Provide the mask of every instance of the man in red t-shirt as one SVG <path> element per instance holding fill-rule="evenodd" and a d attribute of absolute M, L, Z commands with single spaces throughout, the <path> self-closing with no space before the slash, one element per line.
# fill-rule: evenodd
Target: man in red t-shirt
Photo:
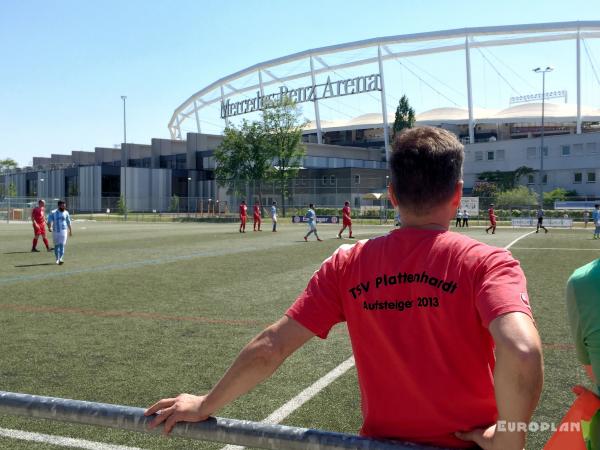
<path fill-rule="evenodd" d="M 342 215 L 343 225 L 341 229 L 338 234 L 338 238 L 341 239 L 343 231 L 347 228 L 349 229 L 349 238 L 353 238 L 352 230 L 352 226 L 351 211 L 348 201 L 345 201 L 344 206 L 342 210 Z"/>
<path fill-rule="evenodd" d="M 543 378 L 541 343 L 530 310 L 525 277 L 518 263 L 508 251 L 489 246 L 447 229 L 461 200 L 463 148 L 454 135 L 443 129 L 420 127 L 403 132 L 395 142 L 390 161 L 391 175 L 389 197 L 402 216 L 402 227 L 384 236 L 340 247 L 315 273 L 305 289 L 281 319 L 253 339 L 243 350 L 224 376 L 205 396 L 184 395 L 158 401 L 146 411 L 146 415 L 161 412 L 152 422 L 152 428 L 165 421 L 165 432 L 169 433 L 177 421 L 202 421 L 271 375 L 287 357 L 314 336 L 325 338 L 336 323 L 346 322 L 357 367 L 363 418 L 362 435 L 456 448 L 472 448 L 475 443 L 485 450 L 522 450 L 525 445 L 525 428 L 538 402 Z"/>
<path fill-rule="evenodd" d="M 486 230 L 486 234 L 491 230 L 492 230 L 492 234 L 495 234 L 496 226 L 496 220 L 497 218 L 494 211 L 494 204 L 490 204 L 490 208 L 488 210 L 489 222 L 490 220 L 490 225 Z"/>
<path fill-rule="evenodd" d="M 41 235 L 47 251 L 51 251 L 49 245 L 48 239 L 46 237 L 46 231 L 45 202 L 44 200 L 39 200 L 37 207 L 33 208 L 31 215 L 31 219 L 33 227 L 34 235 L 31 252 L 39 252 L 36 247 L 37 247 L 38 239 Z"/>
<path fill-rule="evenodd" d="M 262 222 L 261 217 L 260 204 L 259 203 L 255 203 L 253 209 L 253 231 L 262 231 L 261 228 L 261 224 Z"/>
<path fill-rule="evenodd" d="M 239 232 L 241 233 L 245 233 L 246 222 L 247 218 L 247 206 L 244 200 L 243 199 L 239 207 L 239 211 L 240 223 Z"/>

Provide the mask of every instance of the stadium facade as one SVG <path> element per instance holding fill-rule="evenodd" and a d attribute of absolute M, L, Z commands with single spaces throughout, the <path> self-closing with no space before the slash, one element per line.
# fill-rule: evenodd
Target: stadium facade
<path fill-rule="evenodd" d="M 176 109 L 168 125 L 172 139 L 152 139 L 150 144 L 122 144 L 120 148 L 96 148 L 94 152 L 75 151 L 71 154 L 34 158 L 32 167 L 0 174 L 0 185 L 16 187 L 17 196 L 56 198 L 77 197 L 79 210 L 100 211 L 115 204 L 115 199 L 126 193 L 128 209 L 167 211 L 170 198 L 203 198 L 231 203 L 235 201 L 214 179 L 214 151 L 222 139 L 220 132 L 206 133 L 206 127 L 220 123 L 221 129 L 244 117 L 255 118 L 269 101 L 287 97 L 310 108 L 314 119 L 306 126 L 303 137 L 307 150 L 292 201 L 299 205 L 311 201 L 321 205 L 338 206 L 341 199 L 348 199 L 357 207 L 365 193 L 382 191 L 386 183 L 386 168 L 393 117 L 388 111 L 388 91 L 395 79 L 386 78 L 385 62 L 429 54 L 457 52 L 464 55 L 467 95 L 467 107 L 437 108 L 417 114 L 416 124 L 440 127 L 453 131 L 465 144 L 466 156 L 464 175 L 467 193 L 473 188 L 480 173 L 490 171 L 512 171 L 524 166 L 537 171 L 520 178 L 520 184 L 532 186 L 542 182 L 545 190 L 561 187 L 589 197 L 600 197 L 600 109 L 583 104 L 581 89 L 581 50 L 587 40 L 600 38 L 600 21 L 588 21 L 459 29 L 379 38 L 304 51 L 255 65 L 218 80 L 194 94 Z M 573 104 L 545 103 L 543 178 L 539 174 L 542 95 L 518 99 L 509 108 L 492 110 L 473 107 L 471 52 L 475 49 L 572 40 L 575 65 L 576 96 Z M 379 100 L 380 111 L 363 113 L 346 119 L 322 120 L 321 108 L 329 101 L 355 97 Z M 341 70 L 363 68 L 349 76 L 342 75 Z M 560 96 L 560 92 L 549 92 L 543 99 Z M 246 195 L 250 198 L 256 193 L 249 187 Z M 311 191 L 306 180 L 313 180 Z M 278 196 L 274 187 L 271 196 Z"/>

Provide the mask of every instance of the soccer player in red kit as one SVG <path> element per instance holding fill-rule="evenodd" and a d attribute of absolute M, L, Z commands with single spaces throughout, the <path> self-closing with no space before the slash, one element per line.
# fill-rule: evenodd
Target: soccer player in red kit
<path fill-rule="evenodd" d="M 240 223 L 239 232 L 241 233 L 245 233 L 246 222 L 247 218 L 247 206 L 245 201 L 242 201 L 239 207 Z"/>
<path fill-rule="evenodd" d="M 261 228 L 261 222 L 262 222 L 261 218 L 260 205 L 259 203 L 255 203 L 253 209 L 253 231 L 262 231 Z"/>
<path fill-rule="evenodd" d="M 486 234 L 487 233 L 491 230 L 492 230 L 492 234 L 495 234 L 496 226 L 496 220 L 497 218 L 494 211 L 494 204 L 491 204 L 489 209 L 488 210 L 490 225 L 486 230 Z"/>
<path fill-rule="evenodd" d="M 432 127 L 415 127 L 397 135 L 389 161 L 391 183 L 388 188 L 389 198 L 402 215 L 402 226 L 382 236 L 339 247 L 312 276 L 306 288 L 279 320 L 257 335 L 242 351 L 224 375 L 208 393 L 200 395 L 185 394 L 160 400 L 145 411 L 147 416 L 157 413 L 149 428 L 165 423 L 164 432 L 169 434 L 176 422 L 192 422 L 204 420 L 272 375 L 285 359 L 315 336 L 325 339 L 334 325 L 345 321 L 351 342 L 360 390 L 363 421 L 361 435 L 376 438 L 387 438 L 447 448 L 481 448 L 485 450 L 524 450 L 529 421 L 540 397 L 543 379 L 543 362 L 541 344 L 529 303 L 526 280 L 518 261 L 505 249 L 490 246 L 448 229 L 460 203 L 463 189 L 462 171 L 464 148 L 452 132 Z"/>
<path fill-rule="evenodd" d="M 349 230 L 349 238 L 353 238 L 352 229 L 351 211 L 348 200 L 346 201 L 342 210 L 343 221 L 343 225 L 341 229 L 338 234 L 338 238 L 340 239 L 342 238 L 342 234 L 347 227 Z"/>
<path fill-rule="evenodd" d="M 38 238 L 41 236 L 45 245 L 47 251 L 50 251 L 49 243 L 46 237 L 46 231 L 45 204 L 45 200 L 38 200 L 38 206 L 32 210 L 31 219 L 34 231 L 34 235 L 31 252 L 39 252 L 36 247 L 37 247 Z"/>

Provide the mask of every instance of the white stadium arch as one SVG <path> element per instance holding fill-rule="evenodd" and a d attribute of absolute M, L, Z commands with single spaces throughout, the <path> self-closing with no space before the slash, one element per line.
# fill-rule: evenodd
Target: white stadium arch
<path fill-rule="evenodd" d="M 577 21 L 572 22 L 548 23 L 466 28 L 383 37 L 352 42 L 307 50 L 256 64 L 220 79 L 201 89 L 176 108 L 169 122 L 168 126 L 172 139 L 182 139 L 182 124 L 190 121 L 200 133 L 202 128 L 200 114 L 204 109 L 221 104 L 221 118 L 227 123 L 229 116 L 241 114 L 259 109 L 267 87 L 275 85 L 280 87 L 291 81 L 306 78 L 309 84 L 296 94 L 306 96 L 300 100 L 314 103 L 314 114 L 318 143 L 322 142 L 322 127 L 319 110 L 319 95 L 309 96 L 310 87 L 314 91 L 316 86 L 324 86 L 325 91 L 329 86 L 316 84 L 316 75 L 332 74 L 337 70 L 370 64 L 377 65 L 377 72 L 369 80 L 358 77 L 342 80 L 345 91 L 341 92 L 338 79 L 337 95 L 348 95 L 348 85 L 352 86 L 349 93 L 359 93 L 361 84 L 364 92 L 379 90 L 382 117 L 386 144 L 388 140 L 388 118 L 383 61 L 408 58 L 415 56 L 451 52 L 464 52 L 467 94 L 467 108 L 470 139 L 473 143 L 475 120 L 475 109 L 473 105 L 470 52 L 476 48 L 506 46 L 534 43 L 571 40 L 575 42 L 574 50 L 576 65 L 576 113 L 577 133 L 581 132 L 582 107 L 581 102 L 581 55 L 583 40 L 600 38 L 600 21 Z M 351 59 L 341 62 L 334 57 L 346 52 L 369 49 L 371 54 L 359 53 L 351 55 Z M 423 43 L 418 48 L 402 49 L 402 44 Z M 235 96 L 241 96 L 249 93 L 253 95 L 237 102 L 229 102 Z M 286 67 L 286 74 L 278 74 L 276 69 Z M 287 67 L 298 62 L 304 63 Z"/>

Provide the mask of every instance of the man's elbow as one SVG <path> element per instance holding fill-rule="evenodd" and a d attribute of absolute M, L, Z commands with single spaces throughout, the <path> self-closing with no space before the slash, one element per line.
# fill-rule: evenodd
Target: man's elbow
<path fill-rule="evenodd" d="M 268 328 L 267 328 L 252 340 L 248 346 L 248 348 L 251 352 L 252 358 L 263 365 L 268 366 L 280 364 L 287 356 L 274 331 Z"/>

